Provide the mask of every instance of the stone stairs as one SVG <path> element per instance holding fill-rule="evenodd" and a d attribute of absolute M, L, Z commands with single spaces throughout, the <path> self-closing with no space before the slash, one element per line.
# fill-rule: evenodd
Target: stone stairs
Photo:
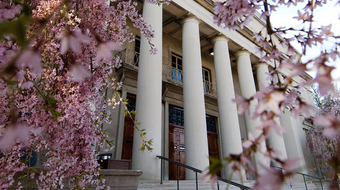
<path fill-rule="evenodd" d="M 158 190 L 158 189 L 165 190 L 177 190 L 177 181 L 175 180 L 163 181 L 163 185 L 162 183 L 161 185 L 159 180 L 139 180 L 139 183 L 138 190 L 151 190 L 149 189 Z M 179 183 L 179 189 L 182 190 L 196 190 L 196 184 L 195 180 L 180 180 Z M 288 183 L 283 183 L 281 190 L 287 190 L 291 189 L 296 190 L 306 190 L 305 185 L 303 181 L 294 181 L 291 188 Z M 320 185 L 319 181 L 307 181 L 306 184 L 307 184 L 308 190 L 320 190 L 322 189 Z M 239 190 L 239 188 L 234 186 L 230 185 L 227 188 L 227 184 L 223 182 L 219 182 L 219 189 L 222 190 Z M 198 188 L 200 190 L 212 190 L 212 188 L 209 182 L 204 183 L 200 182 L 199 181 Z M 252 187 L 255 183 L 256 182 L 252 180 L 248 180 L 243 183 L 243 185 L 250 187 Z M 326 190 L 328 189 L 328 185 L 325 183 L 323 183 L 323 189 Z M 217 185 L 215 185 L 215 190 L 218 190 Z M 240 183 L 239 181 L 235 181 L 235 182 Z"/>

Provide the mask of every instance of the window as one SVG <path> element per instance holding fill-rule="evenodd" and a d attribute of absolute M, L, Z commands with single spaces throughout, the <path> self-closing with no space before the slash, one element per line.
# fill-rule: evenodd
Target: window
<path fill-rule="evenodd" d="M 140 38 L 141 37 L 137 36 L 135 38 L 135 48 L 134 52 L 135 50 L 134 57 L 134 65 L 137 66 L 139 65 L 139 61 L 140 47 Z"/>
<path fill-rule="evenodd" d="M 171 106 L 169 108 L 169 123 L 174 125 L 183 126 L 184 126 L 184 113 L 183 109 L 177 107 Z"/>
<path fill-rule="evenodd" d="M 136 96 L 131 94 L 127 94 L 128 104 L 126 105 L 129 112 L 137 110 L 136 109 Z"/>
<path fill-rule="evenodd" d="M 182 57 L 178 55 L 173 53 L 172 56 L 172 80 L 182 83 L 183 82 L 182 75 Z"/>
<path fill-rule="evenodd" d="M 206 115 L 206 120 L 207 132 L 210 132 L 217 133 L 216 126 L 216 120 L 217 118 L 215 117 Z"/>
<path fill-rule="evenodd" d="M 211 93 L 213 92 L 211 78 L 211 73 L 210 69 L 208 69 L 204 67 L 202 69 L 203 84 L 203 88 L 205 93 Z"/>

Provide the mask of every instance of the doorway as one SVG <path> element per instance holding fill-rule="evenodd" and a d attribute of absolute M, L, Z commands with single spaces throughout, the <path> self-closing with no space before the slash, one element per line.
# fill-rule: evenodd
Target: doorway
<path fill-rule="evenodd" d="M 124 128 L 123 147 L 122 151 L 122 155 L 121 159 L 130 160 L 132 160 L 133 145 L 134 127 L 134 116 L 132 116 L 132 119 L 128 114 L 126 117 L 125 115 Z M 135 110 L 136 100 L 136 96 L 131 94 L 127 94 L 128 104 L 127 103 L 127 108 L 130 112 L 134 110 Z"/>

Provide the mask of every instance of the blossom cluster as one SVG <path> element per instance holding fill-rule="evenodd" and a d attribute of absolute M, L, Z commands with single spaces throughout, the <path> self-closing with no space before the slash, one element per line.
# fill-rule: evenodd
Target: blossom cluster
<path fill-rule="evenodd" d="M 84 189 L 90 185 L 96 185 L 98 190 L 105 187 L 105 181 L 99 177 L 99 165 L 96 159 L 96 152 L 92 149 L 96 142 L 100 147 L 105 143 L 106 134 L 101 129 L 101 124 L 110 122 L 110 113 L 107 108 L 108 103 L 104 93 L 111 85 L 114 90 L 118 90 L 121 83 L 115 79 L 115 71 L 122 65 L 118 53 L 121 49 L 121 45 L 126 41 L 130 42 L 134 40 L 134 36 L 129 30 L 127 23 L 131 22 L 149 41 L 153 38 L 154 33 L 150 25 L 146 23 L 136 9 L 137 3 L 130 0 L 116 0 L 112 1 L 102 0 L 41 0 L 19 1 L 4 0 L 0 4 L 0 27 L 7 29 L 0 32 L 0 161 L 0 189 L 6 189 L 12 187 L 23 188 L 21 182 L 15 182 L 15 176 L 20 175 L 25 179 L 32 179 L 40 189 L 64 189 L 63 181 L 68 178 L 70 189 Z M 41 163 L 45 169 L 38 173 L 23 156 L 28 154 L 29 159 L 33 152 L 38 152 L 42 157 Z"/>
<path fill-rule="evenodd" d="M 255 137 L 251 132 L 248 136 L 248 141 L 243 142 L 243 153 L 239 155 L 231 155 L 221 161 L 210 167 L 222 166 L 225 161 L 233 165 L 233 170 L 237 172 L 244 170 L 255 175 L 257 182 L 253 189 L 280 189 L 283 182 L 294 174 L 294 159 L 282 160 L 277 156 L 278 150 L 275 150 L 267 144 L 265 149 L 261 148 L 261 144 L 266 140 L 272 131 L 281 137 L 283 132 L 285 132 L 285 128 L 275 121 L 283 111 L 288 110 L 294 116 L 301 116 L 323 126 L 321 134 L 325 137 L 336 136 L 340 135 L 340 124 L 338 116 L 331 113 L 315 115 L 317 110 L 313 105 L 309 105 L 300 95 L 310 85 L 318 82 L 321 95 L 324 95 L 330 92 L 335 92 L 333 87 L 332 82 L 338 80 L 331 77 L 331 72 L 336 68 L 328 63 L 338 60 L 340 55 L 338 49 L 339 43 L 338 38 L 331 30 L 332 25 L 328 25 L 319 27 L 314 27 L 314 11 L 329 2 L 325 1 L 314 0 L 305 2 L 298 0 L 291 0 L 287 1 L 283 0 L 276 1 L 260 0 L 255 1 L 251 0 L 242 0 L 238 1 L 230 0 L 224 1 L 216 1 L 214 19 L 216 24 L 225 28 L 232 30 L 240 30 L 252 20 L 257 11 L 261 12 L 260 19 L 266 23 L 262 30 L 255 33 L 253 37 L 258 46 L 258 52 L 261 56 L 260 61 L 273 63 L 274 67 L 268 74 L 268 86 L 264 87 L 260 87 L 260 91 L 248 98 L 237 96 L 234 100 L 238 105 L 238 114 L 248 113 L 251 119 L 259 119 L 262 124 L 256 128 L 260 131 Z M 302 23 L 297 26 L 288 26 L 277 28 L 273 27 L 270 19 L 271 15 L 275 14 L 276 8 L 280 6 L 294 6 L 304 3 L 305 7 L 297 12 L 297 15 L 293 18 Z M 265 175 L 258 173 L 250 161 L 250 157 L 256 153 L 262 153 L 268 160 L 279 164 L 283 167 L 284 173 L 270 168 L 267 166 L 262 166 L 266 171 Z M 308 55 L 308 49 L 318 47 L 323 47 L 319 55 L 314 58 L 307 61 L 302 61 L 301 56 Z M 304 76 L 306 72 L 313 70 L 316 72 L 316 77 L 312 79 L 307 78 L 304 82 L 296 83 L 294 79 L 300 76 Z M 301 53 L 298 53 L 296 49 L 290 44 L 295 40 L 301 47 Z M 325 42 L 333 43 L 333 47 L 324 47 Z M 337 173 L 339 173 L 340 168 L 336 167 L 331 168 Z M 338 148 L 334 154 L 339 156 L 340 151 Z M 255 104 L 255 109 L 249 109 Z M 213 171 L 208 175 L 214 175 Z M 340 146 L 337 142 L 335 146 Z"/>

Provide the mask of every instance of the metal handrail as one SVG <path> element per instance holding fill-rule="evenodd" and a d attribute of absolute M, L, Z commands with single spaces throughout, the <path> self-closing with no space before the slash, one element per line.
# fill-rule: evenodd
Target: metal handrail
<path fill-rule="evenodd" d="M 322 179 L 322 178 L 310 175 L 299 172 L 295 172 L 295 173 L 303 176 L 305 186 L 306 190 L 308 190 L 308 188 L 306 182 L 305 176 L 310 177 L 316 179 L 318 179 L 320 181 L 321 189 L 323 190 L 323 188 L 322 181 L 334 183 L 335 181 L 324 179 Z M 275 166 L 270 166 L 276 169 L 280 169 L 282 172 L 283 168 Z M 339 182 L 335 182 L 339 184 L 338 185 L 340 184 Z"/>
<path fill-rule="evenodd" d="M 162 184 L 163 178 L 163 160 L 173 163 L 177 165 L 177 190 L 179 190 L 179 166 L 181 166 L 188 169 L 194 171 L 196 175 L 196 190 L 198 190 L 198 182 L 197 173 L 202 173 L 203 171 L 198 169 L 181 163 L 167 158 L 162 156 L 157 155 L 156 157 L 160 159 L 161 159 L 161 180 L 160 184 Z M 244 190 L 251 189 L 251 188 L 235 182 L 219 177 L 218 176 L 218 180 L 229 184 L 241 188 L 239 189 Z M 217 182 L 217 186 L 219 190 L 219 186 Z"/>

